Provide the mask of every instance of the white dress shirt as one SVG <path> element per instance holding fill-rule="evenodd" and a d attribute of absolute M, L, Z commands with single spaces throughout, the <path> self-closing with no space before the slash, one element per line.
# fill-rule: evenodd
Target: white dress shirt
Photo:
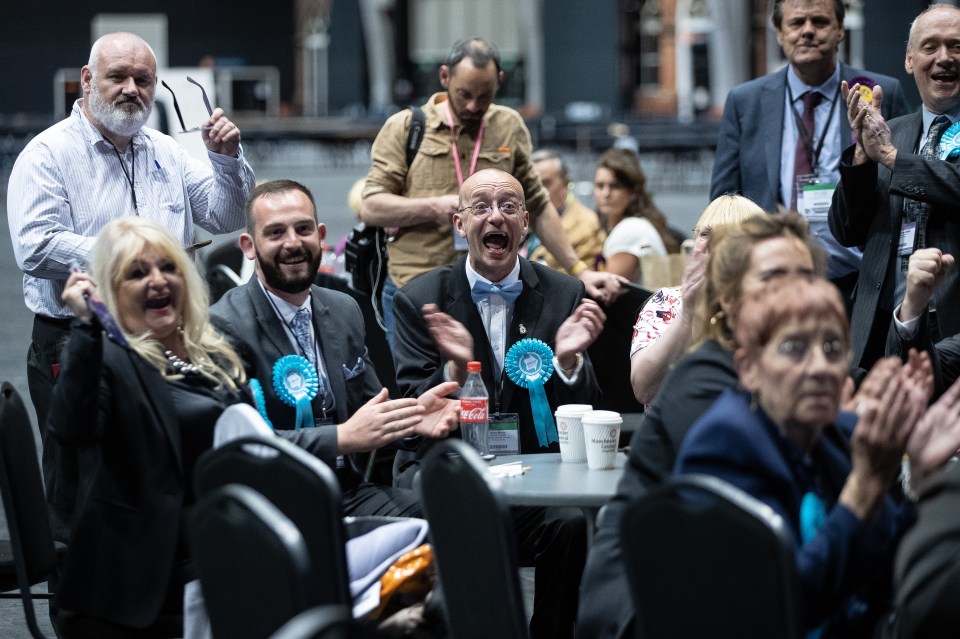
<path fill-rule="evenodd" d="M 133 137 L 130 147 L 119 158 L 114 147 L 84 116 L 78 99 L 70 116 L 34 137 L 18 157 L 9 179 L 7 198 L 8 221 L 17 265 L 24 271 L 24 296 L 27 307 L 36 314 L 63 319 L 72 316 L 60 298 L 73 262 L 86 263 L 97 234 L 109 222 L 122 216 L 139 215 L 158 221 L 186 246 L 194 241 L 194 223 L 214 234 L 235 231 L 244 225 L 243 205 L 255 186 L 255 175 L 240 153 L 238 158 L 207 152 L 213 168 L 192 157 L 169 136 L 145 127 Z M 138 207 L 134 208 L 128 176 L 135 160 L 132 178 Z M 121 170 L 121 159 L 128 172 Z"/>

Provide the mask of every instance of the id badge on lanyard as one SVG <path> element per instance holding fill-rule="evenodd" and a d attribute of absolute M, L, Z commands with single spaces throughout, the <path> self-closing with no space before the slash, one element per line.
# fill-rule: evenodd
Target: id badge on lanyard
<path fill-rule="evenodd" d="M 456 136 L 455 125 L 450 107 L 448 102 L 445 103 L 451 138 L 451 150 L 458 182 L 458 187 L 462 187 L 464 180 L 460 163 L 458 148 L 456 142 Z M 481 121 L 467 178 L 475 172 L 478 160 L 485 127 L 485 123 L 482 119 Z M 468 243 L 466 237 L 461 237 L 457 230 L 455 225 L 451 224 L 451 230 L 454 243 L 454 249 L 457 251 L 468 251 Z"/>
<path fill-rule="evenodd" d="M 811 176 L 799 176 L 797 185 L 798 193 L 797 208 L 806 218 L 810 222 L 826 222 L 832 202 L 833 196 L 837 185 L 830 183 L 821 183 L 816 175 Z M 805 178 L 810 178 L 805 182 L 801 182 Z"/>
<path fill-rule="evenodd" d="M 489 416 L 488 445 L 489 452 L 496 455 L 513 455 L 520 454 L 519 433 L 519 415 L 515 413 L 497 413 Z"/>

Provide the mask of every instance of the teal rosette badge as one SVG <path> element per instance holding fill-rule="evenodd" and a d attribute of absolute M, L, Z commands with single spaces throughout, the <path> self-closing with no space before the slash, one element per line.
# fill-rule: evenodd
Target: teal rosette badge
<path fill-rule="evenodd" d="M 298 355 L 288 355 L 281 358 L 273 365 L 273 384 L 275 392 L 281 401 L 296 408 L 296 420 L 295 429 L 313 427 L 314 423 L 311 402 L 318 394 L 319 382 L 316 371 L 307 359 Z"/>
<path fill-rule="evenodd" d="M 942 135 L 939 142 L 939 159 L 944 160 L 960 155 L 960 121 L 951 125 Z"/>
<path fill-rule="evenodd" d="M 536 433 L 541 447 L 547 447 L 553 442 L 559 441 L 555 423 L 543 386 L 553 373 L 553 351 L 546 343 L 537 339 L 526 338 L 515 343 L 506 354 L 504 362 L 504 369 L 512 382 L 522 388 L 528 388 Z"/>
<path fill-rule="evenodd" d="M 273 426 L 267 414 L 265 395 L 262 387 L 258 379 L 254 378 L 251 378 L 248 383 L 249 389 L 254 400 L 254 404 L 261 416 L 269 427 L 273 430 Z"/>

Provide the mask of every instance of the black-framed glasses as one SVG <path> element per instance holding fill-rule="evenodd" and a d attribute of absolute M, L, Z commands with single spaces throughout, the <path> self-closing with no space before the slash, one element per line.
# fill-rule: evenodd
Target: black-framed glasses
<path fill-rule="evenodd" d="M 161 83 L 170 93 L 173 100 L 173 105 L 183 133 L 195 132 L 201 130 L 200 126 L 194 127 L 190 129 L 186 129 L 185 124 L 175 93 L 169 85 L 161 79 Z M 208 113 L 212 117 L 212 108 L 206 92 L 203 86 L 191 77 L 187 76 L 186 81 L 199 87 L 202 94 L 202 98 Z"/>
<path fill-rule="evenodd" d="M 494 207 L 498 208 L 503 215 L 508 216 L 512 216 L 523 210 L 523 205 L 516 202 L 509 201 L 502 203 L 494 203 L 490 204 L 481 202 L 471 206 L 462 207 L 457 211 L 461 213 L 468 210 L 473 210 L 475 216 L 479 217 L 483 217 L 492 212 Z"/>

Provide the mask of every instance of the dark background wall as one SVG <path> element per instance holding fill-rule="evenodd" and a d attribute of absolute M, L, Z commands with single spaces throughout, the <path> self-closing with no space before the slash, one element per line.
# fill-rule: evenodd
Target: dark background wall
<path fill-rule="evenodd" d="M 205 55 L 242 60 L 245 65 L 269 65 L 279 67 L 281 75 L 281 99 L 290 100 L 293 91 L 294 35 L 293 0 L 272 0 L 268 3 L 231 0 L 204 0 L 195 2 L 144 0 L 98 0 L 94 2 L 52 2 L 48 0 L 0 0 L 0 113 L 53 113 L 53 76 L 58 68 L 80 67 L 87 62 L 90 45 L 90 24 L 94 15 L 101 13 L 166 13 L 168 17 L 169 66 L 194 66 Z"/>
<path fill-rule="evenodd" d="M 906 45 L 910 24 L 914 18 L 931 4 L 923 0 L 902 0 L 898 2 L 883 2 L 869 1 L 864 3 L 864 19 L 867 26 L 864 56 L 867 69 L 894 76 L 900 79 L 911 111 L 920 106 L 920 100 L 913 77 L 905 72 L 904 65 Z"/>
<path fill-rule="evenodd" d="M 619 2 L 585 2 L 581 0 L 551 0 L 543 3 L 543 12 L 545 64 L 545 111 L 554 113 L 561 112 L 567 103 L 578 101 L 598 102 L 616 109 L 620 102 L 618 91 L 619 63 Z"/>

